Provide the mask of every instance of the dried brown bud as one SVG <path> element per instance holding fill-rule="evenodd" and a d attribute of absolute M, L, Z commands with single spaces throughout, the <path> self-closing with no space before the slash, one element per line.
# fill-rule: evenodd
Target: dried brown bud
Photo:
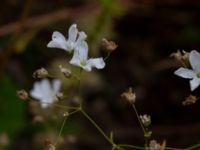
<path fill-rule="evenodd" d="M 188 62 L 189 58 L 189 53 L 183 50 L 182 51 L 178 50 L 176 50 L 178 51 L 173 53 L 169 56 L 171 57 L 182 63 L 183 66 L 185 67 L 189 66 Z"/>
<path fill-rule="evenodd" d="M 182 51 L 182 59 L 186 61 L 190 60 L 189 59 L 189 53 L 183 50 Z"/>
<path fill-rule="evenodd" d="M 151 140 L 149 144 L 149 149 L 152 150 L 160 150 L 161 146 L 159 143 L 158 144 L 156 140 Z"/>
<path fill-rule="evenodd" d="M 56 148 L 51 142 L 49 139 L 46 139 L 45 142 L 45 150 L 56 150 Z"/>
<path fill-rule="evenodd" d="M 65 77 L 70 78 L 71 76 L 71 71 L 68 69 L 61 66 L 63 65 L 59 65 L 60 70 L 64 75 Z"/>
<path fill-rule="evenodd" d="M 179 61 L 183 60 L 182 59 L 182 54 L 180 50 L 177 50 L 177 52 L 172 52 L 174 53 L 170 54 L 170 57 L 174 58 Z"/>
<path fill-rule="evenodd" d="M 103 38 L 102 41 L 102 45 L 105 49 L 106 50 L 109 52 L 111 52 L 115 50 L 118 46 L 114 41 L 108 41 L 107 39 Z"/>
<path fill-rule="evenodd" d="M 41 69 L 37 69 L 33 74 L 33 78 L 43 78 L 48 76 L 48 71 L 44 68 L 39 68 Z"/>
<path fill-rule="evenodd" d="M 57 92 L 56 94 L 56 98 L 60 100 L 60 98 L 61 100 L 64 96 L 62 92 Z"/>
<path fill-rule="evenodd" d="M 42 116 L 38 115 L 37 115 L 33 118 L 33 122 L 36 123 L 40 123 L 44 122 L 44 118 Z"/>
<path fill-rule="evenodd" d="M 128 88 L 130 89 L 126 92 L 123 92 L 121 95 L 122 99 L 123 98 L 132 104 L 134 104 L 136 99 L 136 96 L 135 92 L 132 91 L 132 88 Z"/>
<path fill-rule="evenodd" d="M 27 92 L 26 91 L 22 89 L 22 90 L 17 91 L 17 95 L 20 99 L 25 100 L 27 100 L 29 96 Z"/>
<path fill-rule="evenodd" d="M 196 103 L 197 99 L 197 97 L 193 95 L 188 95 L 190 96 L 186 97 L 185 101 L 182 102 L 182 103 L 184 106 L 189 105 Z"/>

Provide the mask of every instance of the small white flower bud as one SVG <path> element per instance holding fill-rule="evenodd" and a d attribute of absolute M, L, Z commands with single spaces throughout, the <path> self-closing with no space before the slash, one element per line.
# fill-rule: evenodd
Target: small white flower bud
<path fill-rule="evenodd" d="M 149 126 L 151 123 L 151 116 L 149 115 L 144 114 L 146 115 L 140 115 L 140 119 L 143 124 L 145 127 L 149 127 Z"/>

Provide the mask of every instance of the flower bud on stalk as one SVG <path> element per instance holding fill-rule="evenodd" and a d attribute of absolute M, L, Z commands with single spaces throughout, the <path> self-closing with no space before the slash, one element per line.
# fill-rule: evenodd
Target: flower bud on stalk
<path fill-rule="evenodd" d="M 136 99 L 136 96 L 135 92 L 132 91 L 132 88 L 128 88 L 130 89 L 126 92 L 123 92 L 121 95 L 122 99 L 123 98 L 132 104 L 134 104 Z"/>
<path fill-rule="evenodd" d="M 33 78 L 36 78 L 34 79 L 39 78 L 44 78 L 48 76 L 48 71 L 44 68 L 43 67 L 41 68 L 36 70 L 33 74 Z"/>
<path fill-rule="evenodd" d="M 105 49 L 108 53 L 109 51 L 109 53 L 114 51 L 118 46 L 114 41 L 108 41 L 107 39 L 103 38 L 102 41 L 102 45 Z"/>
<path fill-rule="evenodd" d="M 17 90 L 17 95 L 20 99 L 25 100 L 27 100 L 29 97 L 28 93 L 24 90 L 23 89 L 18 91 Z"/>

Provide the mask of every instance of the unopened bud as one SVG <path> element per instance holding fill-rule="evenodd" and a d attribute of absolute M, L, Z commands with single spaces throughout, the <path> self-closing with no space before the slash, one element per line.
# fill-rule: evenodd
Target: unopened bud
<path fill-rule="evenodd" d="M 178 50 L 177 50 L 178 51 L 173 53 L 169 56 L 171 57 L 182 63 L 184 67 L 189 66 L 188 62 L 189 58 L 189 53 L 183 50 L 182 51 Z"/>
<path fill-rule="evenodd" d="M 56 98 L 59 100 L 63 98 L 64 96 L 62 92 L 57 92 L 56 94 Z"/>
<path fill-rule="evenodd" d="M 136 99 L 136 96 L 135 92 L 132 91 L 132 88 L 128 88 L 130 89 L 126 92 L 123 92 L 121 95 L 122 99 L 123 98 L 132 104 L 134 104 Z"/>
<path fill-rule="evenodd" d="M 66 117 L 70 115 L 68 114 L 70 113 L 66 112 L 64 114 L 63 112 L 63 117 Z"/>
<path fill-rule="evenodd" d="M 170 54 L 170 58 L 171 57 L 179 61 L 183 60 L 182 59 L 182 54 L 180 50 L 177 50 L 177 52 L 174 52 Z"/>
<path fill-rule="evenodd" d="M 149 144 L 149 149 L 152 150 L 160 150 L 161 146 L 156 140 L 151 140 Z"/>
<path fill-rule="evenodd" d="M 144 114 L 146 115 L 141 115 L 139 116 L 142 123 L 145 127 L 149 127 L 149 126 L 151 123 L 151 116 L 149 115 Z"/>
<path fill-rule="evenodd" d="M 188 95 L 190 96 L 186 97 L 185 101 L 182 102 L 182 103 L 184 106 L 189 105 L 196 103 L 197 99 L 197 97 L 193 95 Z"/>
<path fill-rule="evenodd" d="M 17 95 L 20 99 L 24 100 L 28 99 L 29 95 L 28 94 L 25 90 L 19 90 L 18 92 L 17 90 Z"/>
<path fill-rule="evenodd" d="M 45 150 L 56 150 L 56 147 L 52 144 L 50 140 L 46 139 L 45 142 Z"/>
<path fill-rule="evenodd" d="M 59 65 L 60 70 L 64 75 L 66 78 L 70 78 L 71 76 L 71 71 L 68 69 L 61 66 L 63 65 Z"/>
<path fill-rule="evenodd" d="M 114 41 L 108 41 L 107 39 L 103 38 L 102 41 L 102 45 L 105 49 L 106 50 L 109 52 L 111 52 L 115 50 L 118 46 Z"/>
<path fill-rule="evenodd" d="M 37 69 L 33 74 L 33 78 L 43 78 L 48 76 L 48 71 L 44 68 L 39 68 L 41 69 Z"/>
<path fill-rule="evenodd" d="M 40 123 L 44 122 L 44 118 L 41 116 L 37 115 L 33 118 L 33 122 L 36 123 Z"/>

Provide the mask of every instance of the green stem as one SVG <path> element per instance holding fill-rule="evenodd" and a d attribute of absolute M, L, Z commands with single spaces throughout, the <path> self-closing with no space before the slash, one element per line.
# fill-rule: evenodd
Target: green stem
<path fill-rule="evenodd" d="M 187 150 L 189 149 L 181 148 L 177 148 L 169 147 L 165 147 L 166 150 Z"/>
<path fill-rule="evenodd" d="M 186 150 L 192 150 L 196 148 L 200 147 L 200 144 L 196 144 L 196 145 L 191 146 L 185 149 Z"/>
<path fill-rule="evenodd" d="M 146 132 L 146 131 L 139 117 L 139 115 L 136 108 L 134 104 L 132 104 L 132 106 L 136 114 L 138 120 L 145 136 Z"/>
<path fill-rule="evenodd" d="M 82 108 L 81 110 L 80 110 L 83 115 L 92 123 L 95 127 L 102 135 L 112 146 L 118 148 L 116 149 L 120 149 L 121 148 L 117 146 L 104 132 L 96 123 Z"/>
<path fill-rule="evenodd" d="M 64 119 L 61 127 L 56 141 L 54 145 L 56 148 L 57 142 L 58 144 L 59 138 L 60 138 L 65 124 L 68 117 L 68 114 L 67 117 L 66 115 Z"/>
<path fill-rule="evenodd" d="M 105 62 L 110 56 L 110 51 L 104 59 Z"/>
<path fill-rule="evenodd" d="M 118 146 L 126 148 L 138 149 L 139 150 L 144 150 L 144 147 L 132 145 L 126 144 L 119 144 Z"/>
<path fill-rule="evenodd" d="M 144 147 L 145 145 L 145 150 L 148 150 L 148 139 L 149 138 L 145 137 L 145 143 Z"/>

